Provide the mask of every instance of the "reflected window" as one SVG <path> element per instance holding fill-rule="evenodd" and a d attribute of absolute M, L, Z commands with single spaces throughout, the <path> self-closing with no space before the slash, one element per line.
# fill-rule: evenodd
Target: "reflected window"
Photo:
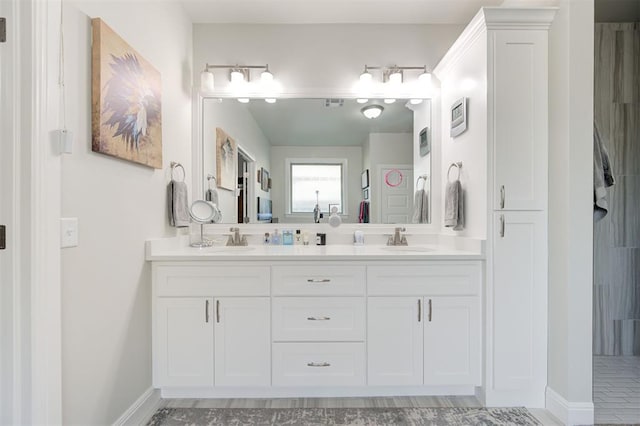
<path fill-rule="evenodd" d="M 344 174 L 343 162 L 335 163 L 297 163 L 291 162 L 290 167 L 291 197 L 290 213 L 313 213 L 316 203 L 316 191 L 318 191 L 318 202 L 321 212 L 328 213 L 331 207 L 337 206 L 339 214 L 343 214 Z"/>

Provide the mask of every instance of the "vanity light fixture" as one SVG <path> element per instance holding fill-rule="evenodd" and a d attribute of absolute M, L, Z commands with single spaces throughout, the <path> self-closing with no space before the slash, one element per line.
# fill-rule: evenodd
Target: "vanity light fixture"
<path fill-rule="evenodd" d="M 276 98 L 265 98 L 265 102 L 271 104 L 276 103 Z"/>
<path fill-rule="evenodd" d="M 386 83 L 389 89 L 396 91 L 403 87 L 405 82 L 405 71 L 423 71 L 417 76 L 418 90 L 431 89 L 431 75 L 427 70 L 427 66 L 399 66 L 395 65 L 388 67 L 373 66 L 365 65 L 365 70 L 360 76 L 360 89 L 366 84 L 369 88 L 373 83 L 373 77 L 370 70 L 380 70 L 383 83 Z"/>
<path fill-rule="evenodd" d="M 369 105 L 362 108 L 361 111 L 364 116 L 369 119 L 373 119 L 378 118 L 381 114 L 385 108 L 380 105 L 372 104 L 374 105 Z"/>
<path fill-rule="evenodd" d="M 363 72 L 360 76 L 359 79 L 361 84 L 364 85 L 369 85 L 371 84 L 373 79 L 373 75 L 369 72 L 369 68 L 366 64 Z"/>
<path fill-rule="evenodd" d="M 384 101 L 385 104 L 392 104 L 396 102 L 396 99 L 392 98 L 385 98 Z"/>
<path fill-rule="evenodd" d="M 229 71 L 229 80 L 237 92 L 239 87 L 242 93 L 238 93 L 239 97 L 248 92 L 247 85 L 251 80 L 251 70 L 262 70 L 260 77 L 260 86 L 258 92 L 263 92 L 265 96 L 269 96 L 269 99 L 274 99 L 277 92 L 278 94 L 278 86 L 274 80 L 274 76 L 270 70 L 268 64 L 262 65 L 216 65 L 206 64 L 201 74 L 200 88 L 202 92 L 207 93 L 213 92 L 215 88 L 214 83 L 214 75 L 213 70 L 218 69 L 225 69 Z M 242 99 L 247 99 L 245 95 Z"/>
<path fill-rule="evenodd" d="M 356 99 L 356 102 L 360 104 L 364 104 L 368 102 L 368 99 L 364 98 L 360 98 Z"/>
<path fill-rule="evenodd" d="M 417 105 L 422 103 L 423 101 L 423 99 L 415 98 L 413 98 L 409 100 L 409 103 L 412 105 Z"/>
<path fill-rule="evenodd" d="M 237 98 L 238 102 L 243 103 L 249 103 L 250 101 L 250 99 L 248 98 Z"/>

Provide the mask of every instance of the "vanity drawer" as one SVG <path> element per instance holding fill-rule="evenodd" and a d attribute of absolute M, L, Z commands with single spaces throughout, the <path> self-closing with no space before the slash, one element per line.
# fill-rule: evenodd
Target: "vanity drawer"
<path fill-rule="evenodd" d="M 427 295 L 431 296 L 448 295 L 476 295 L 480 294 L 482 275 L 481 262 L 435 262 L 418 266 L 412 265 L 367 266 L 367 282 L 368 296 L 398 296 Z"/>
<path fill-rule="evenodd" d="M 254 266 L 228 267 L 200 265 L 155 265 L 153 270 L 156 296 L 218 296 L 269 296 L 270 290 L 270 267 Z"/>
<path fill-rule="evenodd" d="M 284 296 L 310 296 L 365 295 L 366 275 L 365 266 L 347 266 L 336 264 L 325 264 L 321 265 L 297 266 L 272 266 L 272 289 L 273 295 Z"/>
<path fill-rule="evenodd" d="M 364 341 L 365 335 L 365 299 L 361 297 L 309 297 L 305 298 L 291 297 L 277 297 L 272 299 L 272 317 L 273 325 L 272 332 L 274 341 Z"/>
<path fill-rule="evenodd" d="M 366 384 L 366 371 L 365 348 L 364 343 L 273 343 L 273 354 L 272 385 L 279 386 L 352 386 Z"/>

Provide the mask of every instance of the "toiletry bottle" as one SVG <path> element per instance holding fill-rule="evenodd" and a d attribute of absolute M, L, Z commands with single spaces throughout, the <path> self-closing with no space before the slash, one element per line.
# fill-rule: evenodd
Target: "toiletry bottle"
<path fill-rule="evenodd" d="M 295 234 L 294 237 L 294 245 L 302 245 L 303 243 L 302 235 L 300 230 L 298 229 Z"/>
<path fill-rule="evenodd" d="M 264 234 L 264 237 L 263 242 L 265 245 L 269 245 L 271 241 L 270 239 L 270 235 L 268 232 Z"/>
<path fill-rule="evenodd" d="M 303 234 L 302 241 L 303 241 L 303 245 L 309 245 L 309 242 L 310 238 L 309 233 L 305 231 Z"/>
<path fill-rule="evenodd" d="M 285 245 L 293 245 L 294 242 L 293 233 L 291 230 L 284 230 L 282 236 L 282 244 Z"/>
<path fill-rule="evenodd" d="M 271 238 L 271 244 L 274 245 L 280 245 L 281 243 L 281 237 L 276 228 Z"/>

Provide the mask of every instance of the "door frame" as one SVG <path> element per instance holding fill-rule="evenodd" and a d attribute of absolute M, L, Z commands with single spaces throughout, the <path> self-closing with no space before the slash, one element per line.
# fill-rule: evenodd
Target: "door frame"
<path fill-rule="evenodd" d="M 12 110 L 8 124 L 3 133 L 3 142 L 13 156 L 0 160 L 2 167 L 9 165 L 13 178 L 8 190 L 13 219 L 9 243 L 13 248 L 10 261 L 11 293 L 10 309 L 2 311 L 2 319 L 8 318 L 10 333 L 0 335 L 3 349 L 2 358 L 11 360 L 12 367 L 0 370 L 4 390 L 10 389 L 15 398 L 7 404 L 2 406 L 2 421 L 11 424 L 62 424 L 61 389 L 61 277 L 59 231 L 61 204 L 61 162 L 57 147 L 51 142 L 49 131 L 58 126 L 59 100 L 57 74 L 61 0 L 10 0 L 4 3 L 9 10 L 7 40 L 12 45 L 10 67 L 8 78 L 12 78 L 10 100 L 0 107 L 0 114 Z M 7 66 L 3 64 L 3 73 Z"/>

